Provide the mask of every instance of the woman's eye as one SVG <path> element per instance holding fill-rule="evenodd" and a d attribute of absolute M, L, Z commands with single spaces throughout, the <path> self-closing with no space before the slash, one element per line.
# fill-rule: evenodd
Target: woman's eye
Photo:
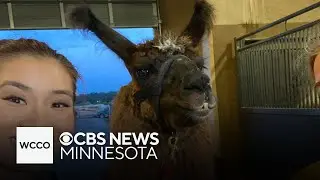
<path fill-rule="evenodd" d="M 70 107 L 68 104 L 64 103 L 53 103 L 52 106 L 52 108 L 63 108 Z"/>
<path fill-rule="evenodd" d="M 27 104 L 25 100 L 19 97 L 15 96 L 10 96 L 2 99 L 8 101 L 9 101 L 9 102 L 17 104 L 21 104 L 26 105 Z"/>

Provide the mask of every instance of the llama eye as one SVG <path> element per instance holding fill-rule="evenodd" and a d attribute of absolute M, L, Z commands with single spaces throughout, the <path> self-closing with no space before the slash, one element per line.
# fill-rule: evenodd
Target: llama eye
<path fill-rule="evenodd" d="M 142 78 L 146 78 L 149 74 L 149 69 L 140 69 L 139 71 L 138 69 L 136 73 L 137 77 Z"/>

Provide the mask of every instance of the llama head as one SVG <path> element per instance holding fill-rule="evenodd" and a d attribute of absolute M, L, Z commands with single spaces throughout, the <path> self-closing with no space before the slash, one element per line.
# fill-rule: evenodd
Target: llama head
<path fill-rule="evenodd" d="M 134 87 L 137 92 L 135 97 L 137 101 L 147 101 L 154 109 L 159 119 L 159 115 L 166 122 L 164 123 L 174 129 L 195 125 L 204 120 L 213 112 L 213 97 L 209 77 L 203 73 L 204 59 L 197 52 L 197 48 L 206 32 L 211 31 L 213 16 L 213 7 L 204 0 L 197 0 L 194 9 L 194 13 L 189 23 L 183 32 L 179 36 L 169 32 L 166 32 L 161 35 L 156 35 L 154 39 L 143 44 L 136 45 L 97 19 L 87 6 L 76 7 L 70 14 L 71 22 L 78 28 L 82 28 L 90 31 L 97 35 L 103 43 L 120 57 L 123 61 L 132 77 Z"/>

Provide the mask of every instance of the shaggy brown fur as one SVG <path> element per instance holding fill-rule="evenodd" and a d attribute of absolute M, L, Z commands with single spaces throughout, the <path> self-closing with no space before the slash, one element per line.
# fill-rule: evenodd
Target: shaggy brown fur
<path fill-rule="evenodd" d="M 161 36 L 157 35 L 154 40 L 139 45 L 135 45 L 112 29 L 99 21 L 87 7 L 79 7 L 73 10 L 70 17 L 75 26 L 83 28 L 91 31 L 97 35 L 105 45 L 115 52 L 124 62 L 132 77 L 133 81 L 126 86 L 122 87 L 114 100 L 112 116 L 110 122 L 111 132 L 115 133 L 120 132 L 158 132 L 160 137 L 160 145 L 156 147 L 156 153 L 159 160 L 130 160 L 112 161 L 108 172 L 109 178 L 118 180 L 121 179 L 152 179 L 164 180 L 189 179 L 210 180 L 214 178 L 214 169 L 213 164 L 214 158 L 212 125 L 213 115 L 203 116 L 198 116 L 195 109 L 205 102 L 205 98 L 209 98 L 210 106 L 209 111 L 212 108 L 211 89 L 204 84 L 209 83 L 208 77 L 204 75 L 201 71 L 203 67 L 204 61 L 197 53 L 196 49 L 205 33 L 211 30 L 213 17 L 213 7 L 204 0 L 197 0 L 194 9 L 194 13 L 187 27 L 180 36 L 167 32 Z M 161 118 L 157 116 L 154 105 L 149 97 L 143 101 L 139 101 L 135 98 L 135 94 L 141 90 L 151 89 L 157 83 L 158 71 L 149 67 L 159 67 L 155 64 L 162 64 L 168 59 L 177 55 L 184 55 L 180 56 L 167 74 L 163 84 L 163 91 L 160 98 L 160 110 Z M 172 135 L 170 132 L 174 132 L 177 139 L 177 152 L 172 159 L 170 152 L 174 149 L 169 145 L 168 140 Z M 146 70 L 151 73 L 145 82 L 140 82 L 144 79 L 139 78 L 137 74 L 141 69 Z M 170 131 L 165 130 L 165 127 L 169 127 Z M 197 88 L 200 88 L 200 94 Z"/>
<path fill-rule="evenodd" d="M 172 163 L 169 155 L 168 138 L 172 135 L 163 133 L 151 126 L 148 122 L 143 122 L 146 120 L 150 120 L 153 118 L 154 114 L 153 110 L 149 103 L 145 102 L 141 104 L 141 112 L 139 115 L 135 115 L 135 100 L 132 98 L 135 91 L 133 84 L 128 84 L 130 85 L 122 87 L 114 103 L 115 110 L 112 112 L 111 127 L 112 132 L 160 132 L 160 146 L 157 147 L 156 152 L 159 160 L 152 160 L 132 161 L 128 160 L 114 161 L 113 166 L 108 173 L 114 179 L 144 179 L 167 180 L 193 180 L 197 179 L 202 180 L 210 180 L 214 179 L 214 166 L 213 162 L 214 158 L 214 154 L 212 124 L 210 124 L 209 119 L 203 123 L 193 127 L 187 128 L 178 135 L 180 139 L 178 143 L 181 148 L 178 153 L 178 161 L 176 165 L 172 166 L 170 164 Z M 173 168 L 169 171 L 175 172 L 175 174 L 171 174 L 166 168 Z"/>

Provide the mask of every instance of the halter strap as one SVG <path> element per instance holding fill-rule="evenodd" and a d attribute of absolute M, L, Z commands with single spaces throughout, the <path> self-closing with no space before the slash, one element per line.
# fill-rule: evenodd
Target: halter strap
<path fill-rule="evenodd" d="M 149 98 L 150 99 L 156 114 L 156 119 L 160 124 L 163 131 L 167 131 L 168 133 L 172 133 L 175 131 L 171 128 L 170 128 L 162 118 L 163 118 L 160 112 L 160 97 L 162 93 L 164 79 L 166 74 L 167 74 L 173 63 L 173 62 L 179 58 L 179 56 L 184 56 L 182 55 L 175 55 L 170 58 L 163 63 L 160 68 L 159 71 L 156 82 L 154 82 L 152 86 L 147 88 L 148 87 L 143 87 L 140 91 L 136 92 L 135 97 L 139 102 Z"/>

